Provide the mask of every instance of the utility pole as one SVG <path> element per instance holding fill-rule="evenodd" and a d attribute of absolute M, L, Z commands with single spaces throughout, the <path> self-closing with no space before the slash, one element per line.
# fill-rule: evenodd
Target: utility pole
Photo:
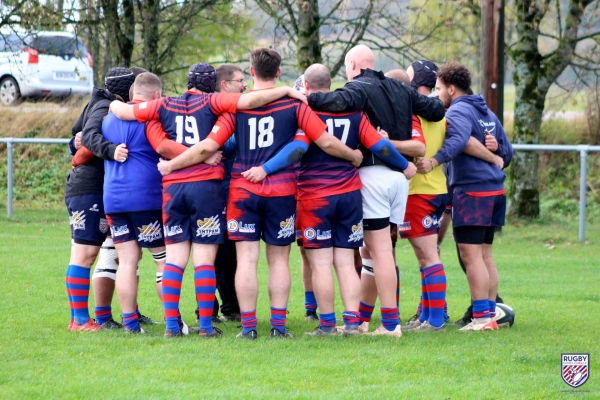
<path fill-rule="evenodd" d="M 502 123 L 503 119 L 504 85 L 504 0 L 482 0 L 481 13 L 482 32 L 481 45 L 481 64 L 482 68 L 481 87 L 481 93 L 485 99 L 488 108 L 494 112 Z"/>

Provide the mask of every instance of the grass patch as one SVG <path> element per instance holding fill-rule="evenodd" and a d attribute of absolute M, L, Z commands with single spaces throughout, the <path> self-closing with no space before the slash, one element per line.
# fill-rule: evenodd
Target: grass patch
<path fill-rule="evenodd" d="M 14 220 L 7 220 L 0 209 L 0 262 L 3 270 L 0 333 L 4 339 L 0 351 L 0 392 L 3 398 L 82 398 L 92 393 L 99 398 L 171 398 L 175 397 L 254 398 L 458 398 L 560 398 L 569 387 L 560 378 L 560 354 L 564 352 L 591 353 L 591 377 L 577 398 L 597 398 L 600 392 L 600 382 L 595 373 L 600 366 L 597 334 L 600 324 L 596 314 L 598 307 L 600 225 L 588 227 L 588 244 L 577 243 L 577 227 L 568 223 L 558 225 L 545 221 L 506 227 L 495 243 L 495 257 L 501 276 L 500 293 L 516 311 L 517 321 L 513 328 L 484 334 L 463 334 L 450 327 L 446 333 L 431 335 L 406 334 L 400 339 L 363 337 L 351 338 L 313 338 L 303 336 L 315 326 L 303 320 L 303 296 L 299 255 L 294 245 L 290 261 L 292 284 L 288 320 L 294 339 L 281 341 L 268 339 L 268 299 L 266 291 L 266 264 L 263 256 L 260 263 L 259 338 L 255 343 L 237 339 L 238 324 L 224 323 L 224 338 L 206 341 L 194 337 L 166 341 L 161 338 L 164 327 L 151 328 L 152 336 L 127 336 L 120 332 L 76 333 L 67 332 L 68 308 L 64 286 L 64 275 L 70 247 L 68 220 L 64 211 L 16 211 Z M 442 257 L 448 276 L 448 301 L 452 320 L 458 319 L 469 302 L 468 286 L 456 259 L 453 242 L 449 240 L 443 244 Z M 398 262 L 402 272 L 401 314 L 404 321 L 413 314 L 418 300 L 420 280 L 415 258 L 407 244 L 403 241 L 398 248 Z M 147 253 L 141 263 L 140 306 L 145 314 L 158 319 L 163 314 L 153 286 L 153 263 Z M 194 296 L 190 270 L 184 277 L 181 310 L 186 321 L 193 322 Z M 117 300 L 113 304 L 115 314 L 119 314 Z M 341 317 L 341 306 L 338 298 L 337 313 Z"/>

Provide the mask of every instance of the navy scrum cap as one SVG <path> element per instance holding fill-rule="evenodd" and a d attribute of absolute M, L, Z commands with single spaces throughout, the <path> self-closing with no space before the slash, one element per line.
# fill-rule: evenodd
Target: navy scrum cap
<path fill-rule="evenodd" d="M 434 88 L 436 83 L 437 77 L 438 66 L 434 63 L 428 60 L 418 60 L 411 65 L 414 72 L 414 76 L 411 82 L 411 86 L 416 89 L 420 86 L 424 86 L 430 88 Z"/>
<path fill-rule="evenodd" d="M 110 69 L 105 76 L 105 87 L 109 92 L 119 96 L 126 102 L 130 101 L 129 100 L 129 90 L 131 86 L 135 80 L 135 75 L 127 68 L 119 67 Z"/>
<path fill-rule="evenodd" d="M 210 93 L 214 92 L 216 84 L 216 71 L 210 64 L 206 63 L 196 63 L 191 66 L 188 73 L 188 89 L 196 88 L 201 91 L 206 93 Z"/>

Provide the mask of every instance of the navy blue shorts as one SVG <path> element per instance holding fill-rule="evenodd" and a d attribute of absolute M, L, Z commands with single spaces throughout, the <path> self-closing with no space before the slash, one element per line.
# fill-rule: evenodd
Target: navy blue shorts
<path fill-rule="evenodd" d="M 151 210 L 149 211 L 144 211 L 120 213 L 113 213 L 107 214 L 107 218 L 111 231 L 111 235 L 114 243 L 118 244 L 136 240 L 141 248 L 152 248 L 164 246 L 163 228 L 161 210 Z"/>
<path fill-rule="evenodd" d="M 225 239 L 225 211 L 226 203 L 221 180 L 209 180 L 197 182 L 175 183 L 168 186 L 163 190 L 163 220 L 165 235 L 165 243 L 169 245 L 190 240 L 194 243 L 203 244 L 223 244 Z"/>
<path fill-rule="evenodd" d="M 295 218 L 296 202 L 295 195 L 274 197 L 265 197 L 257 195 L 241 188 L 230 188 L 227 212 L 227 227 L 230 241 L 257 241 L 261 239 L 269 244 L 281 246 L 290 245 L 295 239 Z"/>
<path fill-rule="evenodd" d="M 339 247 L 340 248 L 359 248 L 363 245 L 362 210 L 362 199 L 360 190 L 316 199 L 299 200 L 297 205 L 299 229 L 302 235 L 303 246 L 308 249 Z"/>
<path fill-rule="evenodd" d="M 470 226 L 503 226 L 505 222 L 506 204 L 506 194 L 485 196 L 469 194 L 461 190 L 455 189 L 452 202 L 453 209 L 452 216 L 453 227 Z"/>
<path fill-rule="evenodd" d="M 107 235 L 109 227 L 104 211 L 102 194 L 87 194 L 83 195 L 73 196 L 65 198 L 65 203 L 69 213 L 71 233 L 74 243 L 86 245 L 101 246 Z"/>

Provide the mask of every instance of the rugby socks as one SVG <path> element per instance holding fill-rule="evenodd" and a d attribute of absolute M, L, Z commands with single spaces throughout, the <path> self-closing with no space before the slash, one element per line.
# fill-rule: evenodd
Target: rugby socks
<path fill-rule="evenodd" d="M 345 323 L 346 329 L 350 327 L 358 327 L 360 323 L 360 320 L 359 313 L 355 311 L 344 311 L 342 315 L 344 323 Z"/>
<path fill-rule="evenodd" d="M 320 328 L 321 330 L 326 332 L 330 332 L 336 329 L 336 319 L 335 312 L 324 314 L 322 312 L 320 315 Z"/>
<path fill-rule="evenodd" d="M 429 306 L 427 293 L 427 289 L 425 280 L 424 269 L 420 267 L 421 277 L 421 287 L 422 291 L 421 296 L 421 301 L 420 305 L 421 311 L 419 314 L 419 322 L 423 323 L 429 319 Z"/>
<path fill-rule="evenodd" d="M 391 331 L 395 330 L 399 323 L 399 311 L 397 307 L 393 308 L 385 308 L 381 307 L 381 320 L 382 324 L 386 330 Z"/>
<path fill-rule="evenodd" d="M 360 323 L 365 322 L 369 322 L 371 321 L 371 317 L 374 309 L 374 305 L 369 305 L 362 302 L 360 302 L 359 309 L 360 319 Z"/>
<path fill-rule="evenodd" d="M 71 267 L 70 263 L 67 268 L 66 274 L 65 277 L 65 287 L 67 294 L 69 303 L 70 315 L 70 321 L 72 322 L 74 318 L 74 313 L 72 297 L 69 289 L 69 285 L 68 280 Z"/>
<path fill-rule="evenodd" d="M 436 328 L 442 326 L 444 323 L 444 309 L 446 302 L 446 277 L 443 265 L 441 264 L 435 264 L 423 269 L 423 274 L 427 299 L 427 304 L 429 311 L 429 316 L 428 320 L 431 325 Z"/>
<path fill-rule="evenodd" d="M 94 309 L 94 313 L 97 325 L 101 325 L 103 324 L 107 321 L 113 318 L 112 313 L 112 307 L 110 306 L 99 306 L 101 307 L 96 306 Z"/>
<path fill-rule="evenodd" d="M 476 319 L 489 319 L 490 315 L 489 310 L 489 300 L 487 299 L 481 299 L 479 300 L 474 300 L 472 301 L 473 309 L 473 318 Z"/>
<path fill-rule="evenodd" d="M 421 315 L 423 308 L 423 294 L 421 294 L 418 306 L 416 311 L 416 315 L 419 316 Z M 422 283 L 422 291 L 423 289 L 423 281 Z"/>
<path fill-rule="evenodd" d="M 70 299 L 74 323 L 81 325 L 87 323 L 90 317 L 89 316 L 88 304 L 90 284 L 90 268 L 87 268 L 75 265 L 69 265 L 66 276 L 67 295 Z"/>
<path fill-rule="evenodd" d="M 243 329 L 243 334 L 247 334 L 249 332 L 253 330 L 256 330 L 257 324 L 256 310 L 251 310 L 253 311 L 242 311 L 240 312 L 241 318 L 241 322 Z"/>
<path fill-rule="evenodd" d="M 285 332 L 286 316 L 287 312 L 287 308 L 279 308 L 271 307 L 271 317 L 270 319 L 271 327 L 276 329 L 283 333 Z"/>
<path fill-rule="evenodd" d="M 315 313 L 317 308 L 317 302 L 313 291 L 305 291 L 305 307 L 306 313 Z"/>
<path fill-rule="evenodd" d="M 133 312 L 135 313 L 123 313 L 122 316 L 123 323 L 125 330 L 126 331 L 139 332 L 140 330 L 139 320 L 137 312 Z"/>
<path fill-rule="evenodd" d="M 400 292 L 400 275 L 399 268 L 397 265 L 395 266 L 396 272 L 397 283 L 396 288 L 396 307 L 399 308 Z"/>
<path fill-rule="evenodd" d="M 199 324 L 201 329 L 205 329 L 207 333 L 212 333 L 213 329 L 212 322 L 213 308 L 215 300 L 216 280 L 215 265 L 206 264 L 204 265 L 195 266 L 194 272 L 195 292 L 198 306 Z"/>
<path fill-rule="evenodd" d="M 489 317 L 492 319 L 496 317 L 496 301 L 488 300 L 489 308 Z"/>
<path fill-rule="evenodd" d="M 180 317 L 179 306 L 184 269 L 176 265 L 169 263 L 167 263 L 164 269 L 162 287 L 162 296 L 166 325 L 166 329 L 170 329 L 173 334 L 176 334 L 180 332 L 180 325 L 178 321 Z"/>

